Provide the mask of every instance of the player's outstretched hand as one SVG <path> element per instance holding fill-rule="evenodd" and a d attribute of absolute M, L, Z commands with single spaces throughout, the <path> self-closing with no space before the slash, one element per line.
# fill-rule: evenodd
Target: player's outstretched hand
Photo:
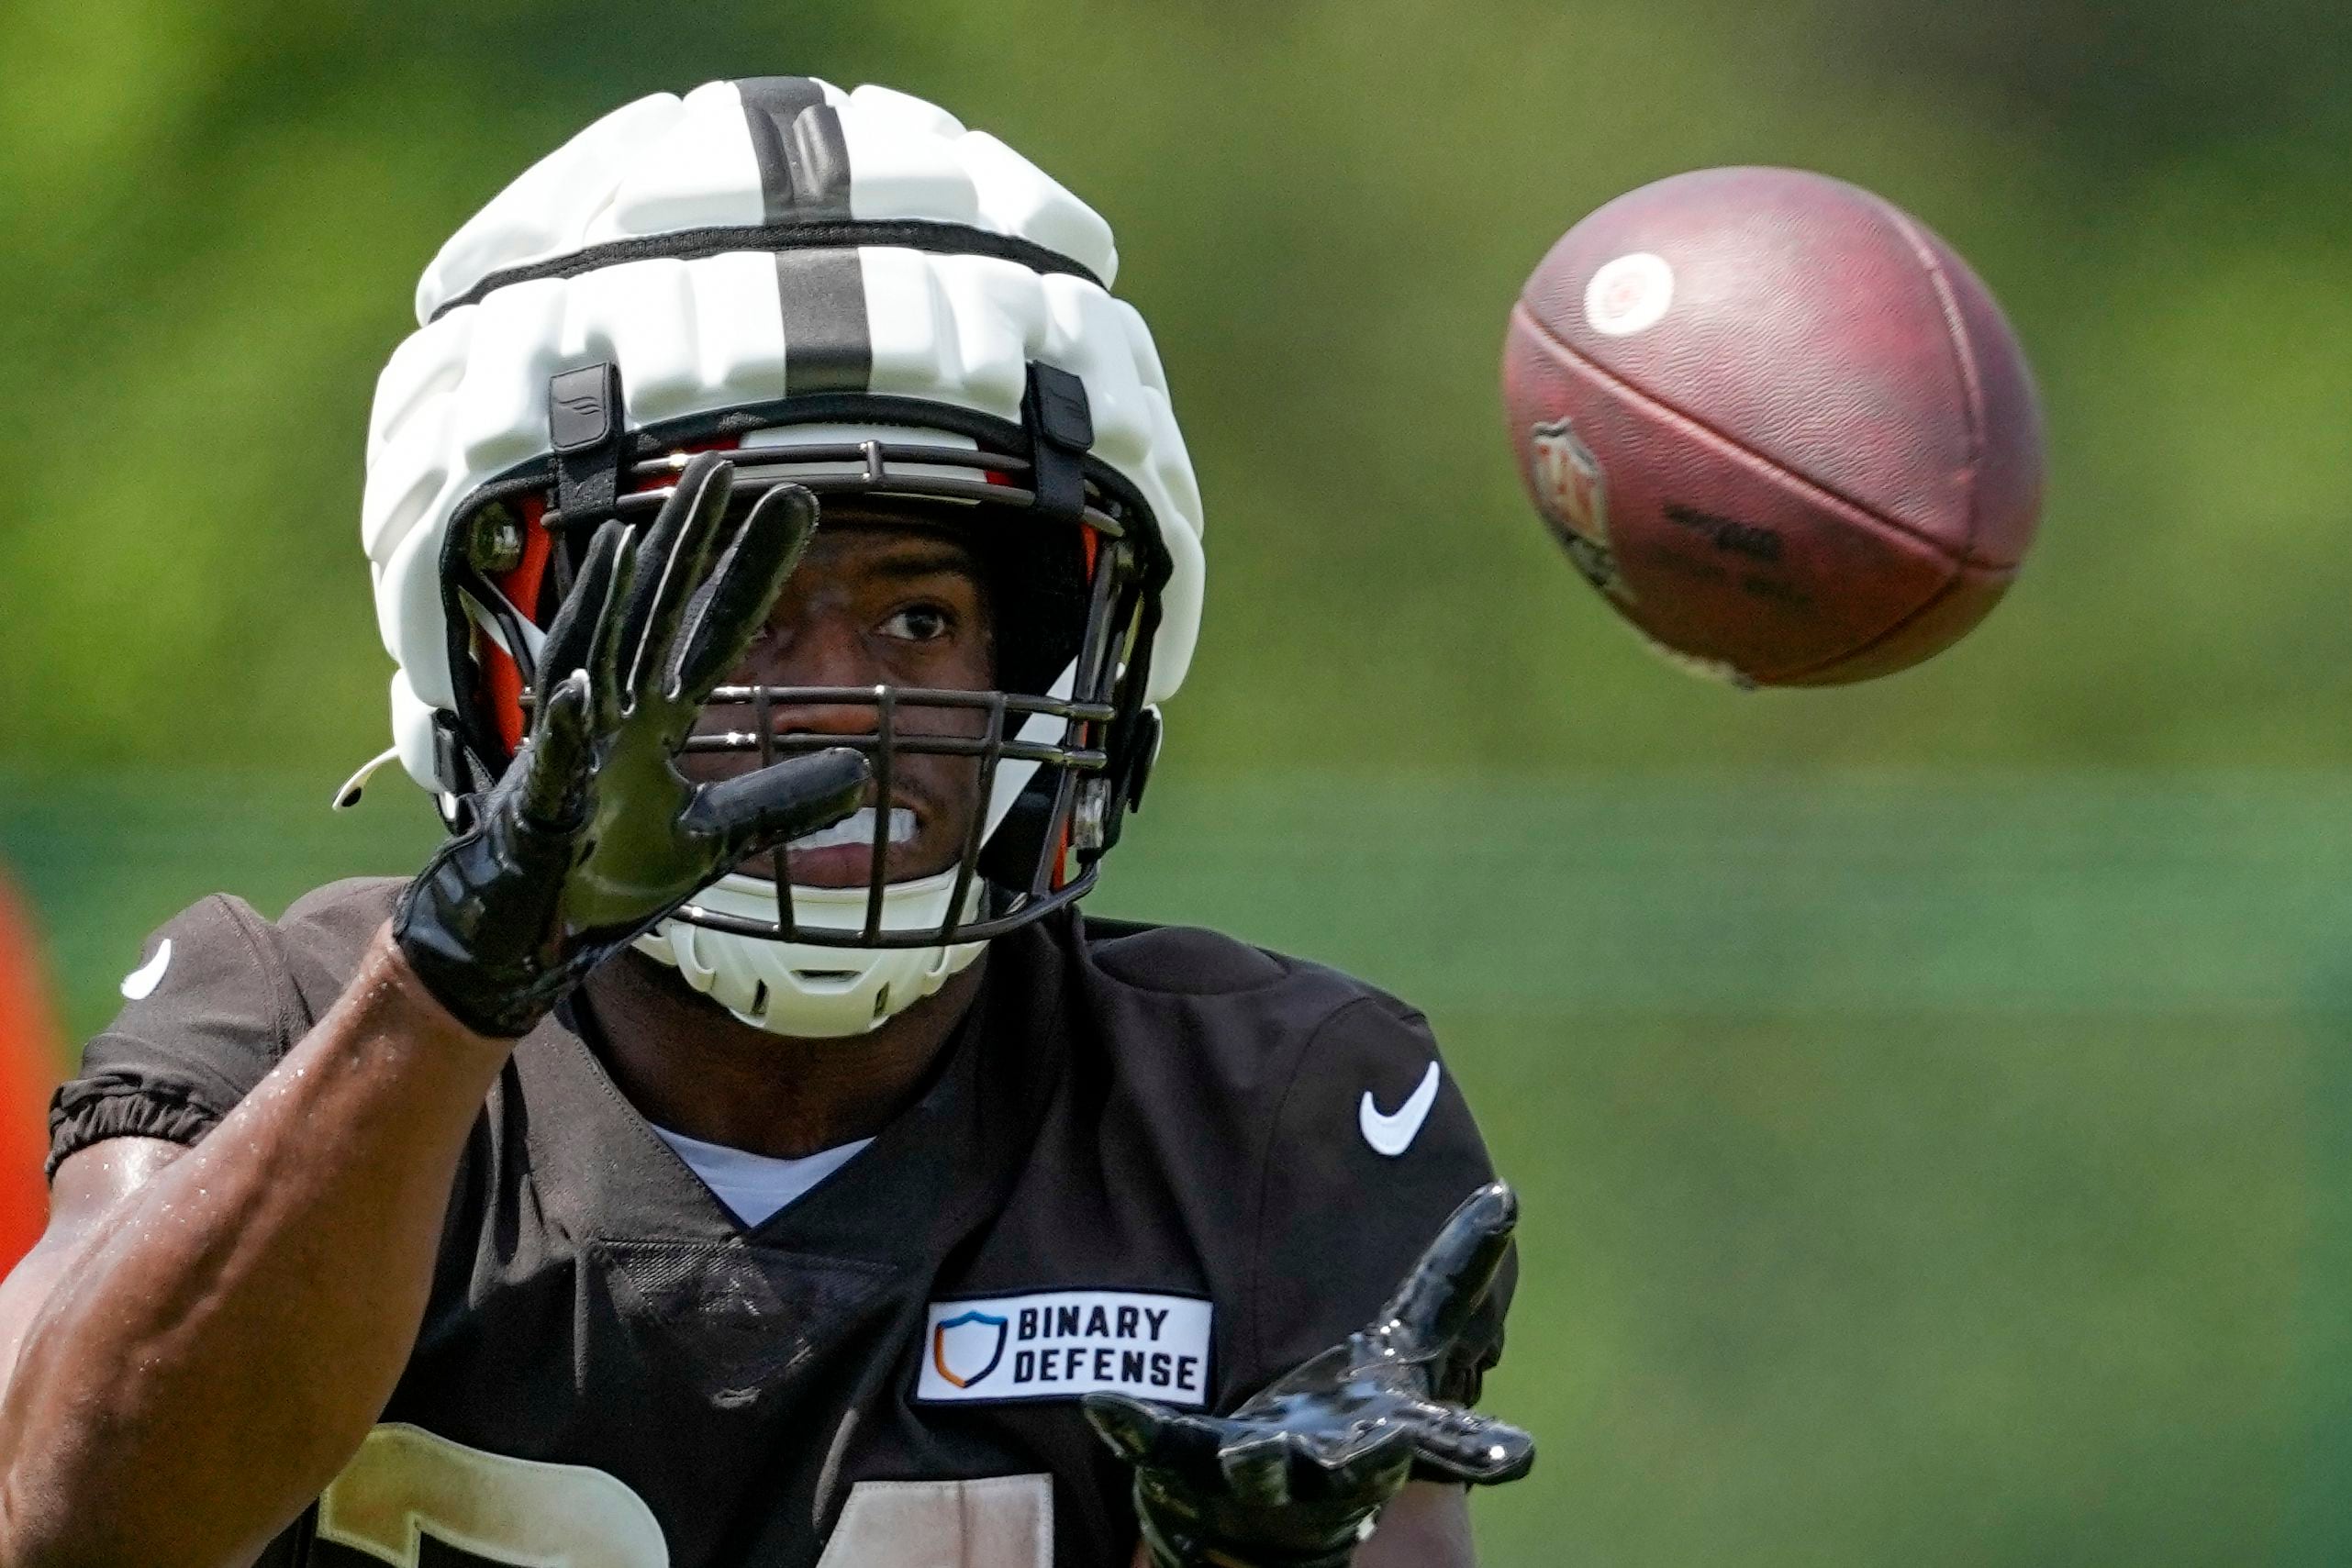
<path fill-rule="evenodd" d="M 1108 1443 L 1136 1468 L 1135 1499 L 1145 1541 L 1158 1568 L 1341 1568 L 1370 1530 L 1379 1510 L 1410 1479 L 1488 1485 L 1519 1479 L 1533 1463 L 1533 1440 L 1524 1430 L 1433 1398 L 1434 1379 L 1483 1297 L 1507 1249 L 1518 1206 L 1510 1189 L 1498 1182 L 1475 1192 L 1455 1213 L 1373 1324 L 1276 1382 L 1225 1417 L 1203 1416 L 1112 1393 L 1087 1396 L 1085 1411 Z"/>
<path fill-rule="evenodd" d="M 739 862 L 847 815 L 860 801 L 871 775 L 859 753 L 840 748 L 783 762 L 719 784 L 689 784 L 674 764 L 705 700 L 749 647 L 816 525 L 816 500 L 799 485 L 770 490 L 726 540 L 732 464 L 708 453 L 691 460 L 649 530 L 608 521 L 597 534 L 541 651 L 533 731 L 513 764 L 481 803 L 476 825 L 444 846 L 401 897 L 393 932 L 416 973 L 455 1018 L 482 1034 L 523 1035 L 592 968 Z"/>

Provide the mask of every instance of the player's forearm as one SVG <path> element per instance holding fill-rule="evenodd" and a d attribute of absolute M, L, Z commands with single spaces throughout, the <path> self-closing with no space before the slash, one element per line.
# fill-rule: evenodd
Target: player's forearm
<path fill-rule="evenodd" d="M 448 1018 L 380 933 L 352 985 L 314 1031 L 203 1141 L 119 1205 L 81 1247 L 31 1322 L 0 1407 L 0 1568 L 87 1562 L 209 1565 L 240 1561 L 296 1513 L 340 1468 L 381 1410 L 414 1344 L 458 1156 L 511 1043 L 476 1037 Z"/>
<path fill-rule="evenodd" d="M 1415 1482 L 1407 1485 L 1383 1512 L 1374 1534 L 1357 1550 L 1350 1568 L 1475 1568 L 1476 1561 L 1464 1488 Z M 1131 1568 L 1155 1568 L 1148 1545 L 1138 1543 Z"/>
<path fill-rule="evenodd" d="M 1476 1559 L 1469 1518 L 1466 1488 L 1456 1485 L 1419 1482 L 1409 1484 L 1382 1513 L 1376 1531 L 1357 1551 L 1352 1568 L 1475 1568 Z"/>

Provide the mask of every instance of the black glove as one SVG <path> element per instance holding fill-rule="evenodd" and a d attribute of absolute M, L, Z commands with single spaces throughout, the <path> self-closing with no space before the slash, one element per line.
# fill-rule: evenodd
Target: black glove
<path fill-rule="evenodd" d="M 413 970 L 451 1015 L 481 1034 L 522 1036 L 588 972 L 739 862 L 849 814 L 870 781 L 864 759 L 846 748 L 813 753 L 717 784 L 689 784 L 674 764 L 709 693 L 741 660 L 815 528 L 817 503 L 806 488 L 782 485 L 763 496 L 722 554 L 719 550 L 733 478 L 730 462 L 707 453 L 691 461 L 648 532 L 608 521 L 599 531 L 541 651 L 533 730 L 522 751 L 481 804 L 475 827 L 445 845 L 401 897 L 393 930 Z"/>
<path fill-rule="evenodd" d="M 1303 1364 L 1223 1417 L 1189 1413 L 1118 1394 L 1089 1394 L 1084 1408 L 1099 1433 L 1136 1471 L 1134 1496 L 1144 1540 L 1158 1568 L 1342 1568 L 1370 1531 L 1379 1510 L 1410 1478 L 1457 1484 L 1498 1484 L 1523 1476 L 1533 1463 L 1533 1439 L 1516 1428 L 1433 1398 L 1435 1378 L 1484 1296 L 1507 1249 L 1518 1206 L 1510 1189 L 1498 1182 L 1473 1194 L 1455 1213 L 1371 1326 Z"/>

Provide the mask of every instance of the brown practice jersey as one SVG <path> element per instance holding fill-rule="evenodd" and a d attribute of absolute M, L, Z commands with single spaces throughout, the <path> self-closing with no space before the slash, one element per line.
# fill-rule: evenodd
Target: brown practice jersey
<path fill-rule="evenodd" d="M 1221 1411 L 1366 1321 L 1458 1201 L 1492 1175 L 1487 1151 L 1419 1014 L 1340 973 L 1199 930 L 1087 920 L 1072 912 L 995 941 L 976 1003 L 919 1100 L 832 1177 L 759 1226 L 741 1226 L 624 1100 L 568 1011 L 521 1040 L 474 1127 L 451 1194 L 430 1300 L 414 1351 L 377 1427 L 340 1480 L 261 1559 L 265 1568 L 570 1563 L 574 1568 L 791 1568 L 954 1563 L 973 1568 L 1125 1568 L 1137 1541 L 1127 1473 L 1082 1418 L 1079 1396 L 1101 1388 Z M 53 1105 L 51 1162 L 113 1135 L 197 1141 L 302 1038 L 342 990 L 400 884 L 369 880 L 322 888 L 272 925 L 234 898 L 209 898 L 167 924 L 147 950 L 153 986 L 97 1038 Z M 1499 1351 L 1508 1272 L 1444 1378 L 1450 1396 L 1467 1399 Z"/>

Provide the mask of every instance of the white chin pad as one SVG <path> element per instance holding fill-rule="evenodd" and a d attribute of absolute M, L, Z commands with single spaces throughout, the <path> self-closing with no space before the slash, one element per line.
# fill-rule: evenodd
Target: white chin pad
<path fill-rule="evenodd" d="M 986 943 L 886 949 L 847 948 L 775 940 L 709 929 L 674 917 L 637 941 L 640 951 L 676 968 L 689 984 L 725 1006 L 741 1021 L 775 1034 L 798 1038 L 845 1038 L 865 1033 L 931 994 L 976 958 Z M 881 917 L 884 929 L 899 932 L 936 929 L 946 919 L 956 877 L 953 871 L 886 888 Z M 864 888 L 796 887 L 795 919 L 802 928 L 832 931 L 863 929 L 868 895 Z M 772 882 L 738 873 L 723 878 L 691 901 L 701 909 L 742 918 L 774 920 L 777 897 Z M 965 898 L 964 918 L 977 912 L 982 889 L 976 881 Z"/>

